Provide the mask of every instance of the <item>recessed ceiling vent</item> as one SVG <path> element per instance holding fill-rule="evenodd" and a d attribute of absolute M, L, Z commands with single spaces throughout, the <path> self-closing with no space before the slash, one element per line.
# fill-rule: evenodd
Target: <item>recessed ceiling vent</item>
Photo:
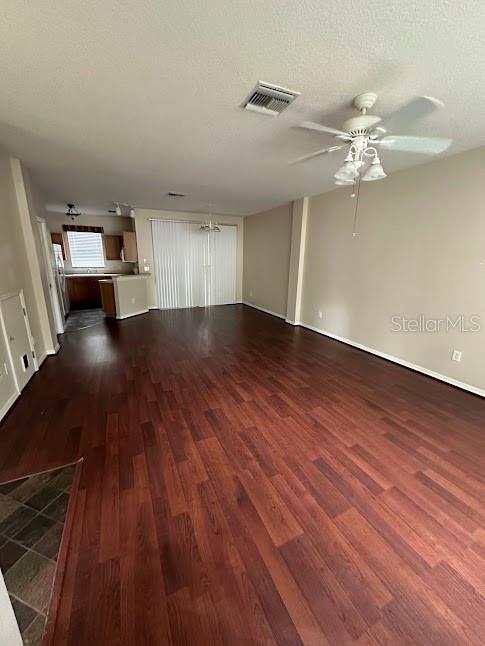
<path fill-rule="evenodd" d="M 246 109 L 270 116 L 277 116 L 285 109 L 289 106 L 300 93 L 279 86 L 273 85 L 260 81 L 246 100 L 242 107 Z"/>

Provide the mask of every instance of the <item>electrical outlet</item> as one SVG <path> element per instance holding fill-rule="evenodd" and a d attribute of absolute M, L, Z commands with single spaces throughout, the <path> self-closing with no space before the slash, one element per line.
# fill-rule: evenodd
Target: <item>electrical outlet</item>
<path fill-rule="evenodd" d="M 144 266 L 143 268 L 145 273 L 149 272 L 150 269 L 149 266 Z"/>
<path fill-rule="evenodd" d="M 249 297 L 253 297 L 253 291 L 251 288 L 249 291 Z"/>
<path fill-rule="evenodd" d="M 323 313 L 322 311 L 318 311 L 318 317 L 319 319 L 323 319 Z"/>
<path fill-rule="evenodd" d="M 135 304 L 135 297 L 132 297 L 131 299 L 131 303 L 134 304 Z"/>
<path fill-rule="evenodd" d="M 452 360 L 457 362 L 461 362 L 462 358 L 462 352 L 458 350 L 454 349 L 452 353 Z"/>

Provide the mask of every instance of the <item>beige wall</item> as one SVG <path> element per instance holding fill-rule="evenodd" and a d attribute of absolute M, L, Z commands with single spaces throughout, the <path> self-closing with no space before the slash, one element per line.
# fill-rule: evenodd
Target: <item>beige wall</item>
<path fill-rule="evenodd" d="M 245 217 L 244 222 L 244 257 L 243 300 L 247 302 L 282 316 L 286 316 L 290 259 L 292 212 L 292 204 L 286 204 L 268 211 Z"/>
<path fill-rule="evenodd" d="M 56 327 L 54 319 L 54 314 L 52 310 L 49 283 L 50 285 L 45 259 L 44 244 L 41 232 L 39 226 L 39 219 L 43 219 L 45 214 L 44 207 L 44 199 L 35 183 L 34 183 L 28 170 L 19 162 L 21 171 L 21 178 L 19 178 L 24 187 L 28 213 L 28 218 L 27 227 L 30 225 L 33 241 L 35 246 L 37 265 L 35 271 L 40 276 L 40 282 L 34 282 L 34 290 L 40 289 L 40 284 L 43 292 L 43 303 L 39 298 L 40 294 L 36 294 L 37 300 L 37 309 L 43 325 L 46 347 L 51 351 L 56 348 L 58 344 Z"/>
<path fill-rule="evenodd" d="M 302 322 L 476 387 L 485 389 L 485 190 L 484 185 L 485 147 L 391 175 L 385 180 L 362 185 L 358 214 L 359 236 L 352 238 L 353 201 L 348 190 L 337 190 L 311 198 L 307 234 L 302 305 Z M 391 316 L 402 315 L 411 318 L 422 314 L 431 317 L 480 315 L 484 329 L 479 333 L 453 331 L 438 333 L 392 332 Z M 462 363 L 450 361 L 453 348 L 463 351 Z"/>
<path fill-rule="evenodd" d="M 125 231 L 133 231 L 133 221 L 131 218 L 122 216 L 105 216 L 79 215 L 73 224 L 85 226 L 102 226 L 106 235 L 120 235 Z M 66 251 L 65 270 L 66 273 L 79 273 L 79 268 L 72 268 L 66 234 L 62 232 L 62 225 L 72 223 L 64 214 L 50 212 L 46 212 L 44 216 L 46 221 L 48 230 L 55 233 L 63 233 L 64 241 L 64 246 Z M 103 271 L 110 273 L 131 273 L 133 269 L 133 263 L 110 260 L 105 260 L 105 266 Z"/>
<path fill-rule="evenodd" d="M 52 315 L 45 297 L 41 274 L 44 269 L 37 254 L 38 236 L 37 219 L 37 210 L 41 202 L 40 193 L 18 160 L 10 159 L 6 153 L 0 151 L 0 296 L 23 291 L 37 358 L 42 360 L 46 353 L 54 351 L 57 338 L 51 327 Z M 0 343 L 0 417 L 5 410 L 5 406 L 16 393 L 15 387 L 10 371 L 4 368 L 9 365 L 3 334 Z"/>
<path fill-rule="evenodd" d="M 4 187 L 7 192 L 2 199 L 0 218 L 2 229 L 0 236 L 2 248 L 0 255 L 0 294 L 23 290 L 37 357 L 41 359 L 45 354 L 54 350 L 57 338 L 50 328 L 48 309 L 49 306 L 46 302 L 41 279 L 41 266 L 37 253 L 36 238 L 39 232 L 33 223 L 34 217 L 30 215 L 27 192 L 24 182 L 24 169 L 19 161 L 0 154 L 1 173 Z"/>
<path fill-rule="evenodd" d="M 147 288 L 149 307 L 153 308 L 157 306 L 156 287 L 153 272 L 153 245 L 151 224 L 150 219 L 177 220 L 204 222 L 208 219 L 207 214 L 160 210 L 136 209 L 135 214 L 135 226 L 137 241 L 139 267 L 140 273 L 144 273 L 144 267 L 148 266 Z M 243 232 L 244 218 L 239 216 L 216 215 L 212 218 L 222 224 L 232 224 L 237 226 L 237 273 L 236 296 L 237 301 L 242 300 L 243 264 Z"/>
<path fill-rule="evenodd" d="M 17 207 L 9 160 L 5 155 L 0 153 L 0 296 L 18 290 L 20 285 L 19 266 L 17 255 L 21 251 L 14 228 L 14 217 Z M 3 334 L 0 329 L 0 419 L 6 405 L 17 392 L 11 371 L 6 347 Z"/>
<path fill-rule="evenodd" d="M 148 311 L 147 284 L 148 276 L 135 275 L 137 276 L 128 276 L 114 277 L 113 282 L 114 294 L 116 305 L 117 318 L 125 318 Z"/>

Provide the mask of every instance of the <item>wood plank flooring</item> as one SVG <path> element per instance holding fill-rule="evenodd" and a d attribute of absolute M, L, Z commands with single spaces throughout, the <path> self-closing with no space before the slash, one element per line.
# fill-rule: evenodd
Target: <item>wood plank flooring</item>
<path fill-rule="evenodd" d="M 206 309 L 154 312 L 121 322 L 111 321 L 64 336 L 59 356 L 49 358 L 0 427 L 0 482 L 84 458 L 60 602 L 52 642 L 57 645 L 176 644 L 437 644 L 484 644 L 485 636 L 485 402 L 480 398 L 238 304 Z"/>

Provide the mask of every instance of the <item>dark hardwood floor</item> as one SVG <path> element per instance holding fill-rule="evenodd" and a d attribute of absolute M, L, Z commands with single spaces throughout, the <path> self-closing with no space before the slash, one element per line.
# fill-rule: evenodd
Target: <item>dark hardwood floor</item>
<path fill-rule="evenodd" d="M 485 401 L 472 395 L 240 305 L 149 314 L 119 322 L 112 321 L 64 336 L 59 356 L 48 359 L 0 427 L 0 482 L 84 458 L 53 643 L 60 645 L 259 644 L 483 644 L 485 639 Z"/>

